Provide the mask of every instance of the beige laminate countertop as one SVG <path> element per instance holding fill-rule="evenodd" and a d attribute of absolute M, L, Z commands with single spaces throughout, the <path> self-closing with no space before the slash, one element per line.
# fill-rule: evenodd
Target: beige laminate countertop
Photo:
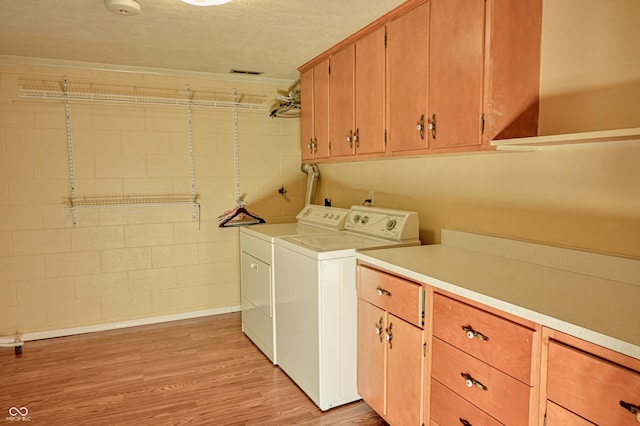
<path fill-rule="evenodd" d="M 606 279 L 452 246 L 442 245 L 425 245 L 418 246 L 357 252 L 357 258 L 377 267 L 476 301 L 635 358 L 640 360 L 640 286 Z"/>

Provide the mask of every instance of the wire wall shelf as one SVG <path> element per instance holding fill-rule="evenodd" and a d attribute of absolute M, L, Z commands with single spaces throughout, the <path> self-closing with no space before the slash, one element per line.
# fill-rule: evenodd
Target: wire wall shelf
<path fill-rule="evenodd" d="M 239 94 L 236 102 L 232 89 L 208 90 L 201 90 L 187 86 L 183 90 L 172 88 L 162 87 L 123 85 L 77 81 L 69 79 L 66 83 L 64 81 L 32 78 L 19 80 L 19 97 L 26 99 L 90 103 L 107 103 L 149 106 L 186 106 L 219 109 L 262 112 L 269 111 L 271 104 L 269 98 L 266 94 L 251 93 Z"/>
<path fill-rule="evenodd" d="M 75 212 L 79 209 L 106 208 L 114 207 L 125 208 L 130 208 L 162 206 L 190 206 L 192 209 L 192 220 L 199 223 L 200 219 L 200 205 L 191 194 L 158 194 L 146 195 L 128 195 L 106 196 L 88 196 L 71 198 L 67 200 L 67 208 L 72 210 L 75 217 Z"/>
<path fill-rule="evenodd" d="M 114 206 L 167 205 L 171 205 L 175 204 L 180 205 L 185 205 L 199 204 L 188 194 L 171 194 L 167 195 L 135 195 L 113 196 L 98 196 L 76 197 L 75 203 L 68 199 L 67 207 L 105 207 Z"/>

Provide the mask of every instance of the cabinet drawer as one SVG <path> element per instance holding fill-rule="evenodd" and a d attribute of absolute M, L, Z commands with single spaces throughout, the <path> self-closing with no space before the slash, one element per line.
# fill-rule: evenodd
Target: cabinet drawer
<path fill-rule="evenodd" d="M 531 388 L 527 385 L 475 358 L 439 339 L 434 337 L 433 342 L 432 365 L 432 377 L 499 421 L 508 425 L 527 425 L 529 418 Z"/>
<path fill-rule="evenodd" d="M 588 421 L 568 410 L 550 401 L 547 401 L 547 405 L 545 421 L 545 426 L 593 426 L 593 423 Z"/>
<path fill-rule="evenodd" d="M 640 414 L 633 414 L 621 405 L 628 404 L 640 405 L 640 373 L 620 366 L 603 359 L 551 340 L 549 344 L 547 396 L 548 399 L 596 424 L 632 425 L 637 426 L 640 420 Z"/>
<path fill-rule="evenodd" d="M 440 294 L 435 293 L 433 300 L 433 334 L 441 339 L 474 356 L 527 384 L 532 384 L 531 375 L 534 331 L 505 319 Z"/>
<path fill-rule="evenodd" d="M 431 383 L 431 420 L 442 426 L 454 425 L 458 426 L 465 425 L 501 426 L 502 424 L 437 381 L 432 379 Z"/>
<path fill-rule="evenodd" d="M 362 266 L 358 266 L 358 296 L 363 299 L 399 317 L 412 324 L 423 327 L 423 293 L 421 285 L 375 270 Z"/>

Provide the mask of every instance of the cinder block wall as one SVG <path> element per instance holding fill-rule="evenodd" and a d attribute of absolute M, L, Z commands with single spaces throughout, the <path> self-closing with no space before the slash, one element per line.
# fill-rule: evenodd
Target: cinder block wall
<path fill-rule="evenodd" d="M 47 79 L 75 79 L 102 84 L 125 85 L 161 85 L 179 90 L 188 86 L 224 91 L 237 87 L 240 93 L 259 93 L 275 100 L 278 90 L 287 89 L 291 82 L 254 83 L 174 74 L 104 71 L 78 66 L 46 66 L 0 63 L 0 336 L 16 333 L 50 333 L 167 317 L 190 316 L 239 309 L 240 302 L 238 228 L 217 228 L 216 217 L 236 205 L 233 111 L 218 109 L 193 109 L 192 117 L 195 187 L 200 209 L 199 221 L 192 221 L 192 205 L 178 205 L 83 208 L 76 210 L 77 226 L 67 205 L 71 194 L 65 103 L 20 99 L 18 88 L 23 80 L 41 76 Z M 70 113 L 76 198 L 117 196 L 191 194 L 187 113 L 186 107 L 70 103 Z M 292 221 L 303 205 L 306 176 L 299 171 L 299 119 L 272 119 L 264 112 L 239 112 L 240 177 L 241 191 L 249 209 L 271 222 Z M 284 197 L 276 192 L 283 185 L 288 190 Z"/>

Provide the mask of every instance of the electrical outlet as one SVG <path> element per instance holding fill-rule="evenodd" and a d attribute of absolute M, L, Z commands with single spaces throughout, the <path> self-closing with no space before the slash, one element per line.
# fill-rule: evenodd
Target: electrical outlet
<path fill-rule="evenodd" d="M 374 194 L 375 196 L 374 190 L 369 190 L 368 197 L 369 202 L 370 200 L 370 205 L 373 206 L 374 204 Z"/>

